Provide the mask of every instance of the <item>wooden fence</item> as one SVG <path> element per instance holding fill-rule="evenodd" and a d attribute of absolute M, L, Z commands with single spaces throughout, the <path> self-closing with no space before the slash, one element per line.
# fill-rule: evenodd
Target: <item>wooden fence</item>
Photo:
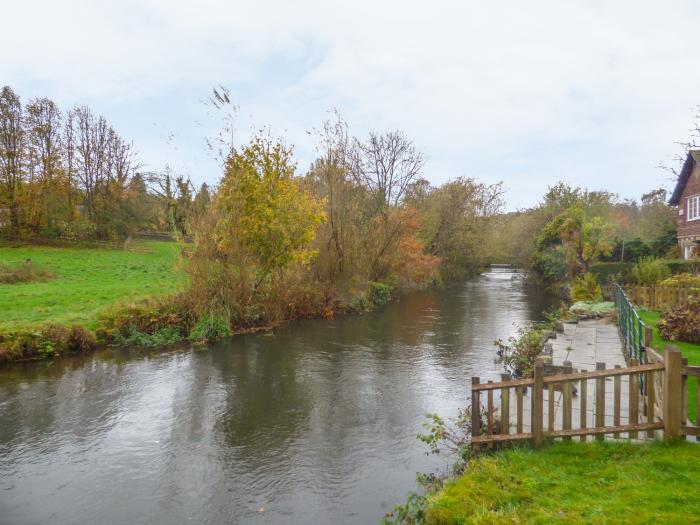
<path fill-rule="evenodd" d="M 684 286 L 643 286 L 629 285 L 625 287 L 625 292 L 633 304 L 643 308 L 655 310 L 665 310 L 686 304 L 690 297 L 700 297 L 700 289 L 694 287 Z"/>
<path fill-rule="evenodd" d="M 569 363 L 565 363 L 563 372 L 545 373 L 545 359 L 537 359 L 533 378 L 512 380 L 504 375 L 501 382 L 481 383 L 478 377 L 472 377 L 472 446 L 502 442 L 531 440 L 535 448 L 539 448 L 545 439 L 558 438 L 569 440 L 576 435 L 584 442 L 590 435 L 602 440 L 607 435 L 635 439 L 646 436 L 651 437 L 662 430 L 665 439 L 675 439 L 685 435 L 700 435 L 700 427 L 690 425 L 687 419 L 687 375 L 700 376 L 700 367 L 688 367 L 679 350 L 669 346 L 662 356 L 647 348 L 647 355 L 654 357 L 652 362 L 641 364 L 634 357 L 626 368 L 605 369 L 605 363 L 597 363 L 595 371 L 574 371 Z M 622 401 L 623 381 L 628 392 L 626 407 Z M 589 387 L 593 388 L 592 403 L 589 409 Z M 607 382 L 613 382 L 609 393 L 605 391 Z M 574 400 L 578 398 L 576 414 L 574 414 Z M 645 388 L 640 388 L 640 380 L 643 376 Z M 529 415 L 525 400 L 529 398 Z"/>

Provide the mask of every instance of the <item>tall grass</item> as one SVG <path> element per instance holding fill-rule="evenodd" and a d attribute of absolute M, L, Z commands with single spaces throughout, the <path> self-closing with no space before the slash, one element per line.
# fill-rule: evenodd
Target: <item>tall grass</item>
<path fill-rule="evenodd" d="M 41 282 L 56 278 L 55 274 L 45 267 L 38 265 L 29 259 L 20 263 L 10 264 L 0 262 L 0 284 L 13 284 L 35 282 Z"/>

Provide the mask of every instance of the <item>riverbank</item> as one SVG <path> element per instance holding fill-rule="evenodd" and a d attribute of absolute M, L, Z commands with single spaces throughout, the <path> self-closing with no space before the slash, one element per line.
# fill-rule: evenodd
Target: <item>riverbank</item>
<path fill-rule="evenodd" d="M 410 522 L 432 524 L 477 523 L 700 523 L 700 509 L 695 488 L 696 472 L 700 471 L 700 446 L 683 442 L 670 445 L 661 443 L 639 444 L 608 442 L 583 444 L 561 442 L 539 451 L 518 448 L 480 456 L 472 460 L 465 474 L 415 505 Z"/>
<path fill-rule="evenodd" d="M 188 305 L 186 293 L 187 277 L 181 263 L 181 245 L 175 242 L 153 241 L 137 241 L 124 250 L 92 247 L 0 246 L 0 265 L 6 268 L 31 268 L 42 271 L 42 278 L 25 282 L 0 283 L 0 362 L 41 359 L 65 354 L 92 351 L 103 346 L 164 347 L 185 340 L 210 341 L 229 336 L 271 329 L 283 322 L 305 318 L 322 317 L 326 318 L 366 312 L 384 304 L 401 293 L 384 283 L 368 282 L 362 291 L 347 299 L 338 298 L 329 290 L 310 298 L 305 297 L 279 320 L 234 324 L 213 317 L 195 318 Z"/>
<path fill-rule="evenodd" d="M 187 277 L 178 267 L 180 246 L 175 242 L 135 241 L 127 249 L 10 245 L 0 247 L 0 263 L 9 268 L 27 265 L 44 269 L 52 277 L 33 281 L 0 285 L 0 361 L 40 358 L 66 352 L 93 350 L 99 343 L 94 333 L 101 327 L 101 316 L 108 309 L 177 293 L 184 289 Z"/>

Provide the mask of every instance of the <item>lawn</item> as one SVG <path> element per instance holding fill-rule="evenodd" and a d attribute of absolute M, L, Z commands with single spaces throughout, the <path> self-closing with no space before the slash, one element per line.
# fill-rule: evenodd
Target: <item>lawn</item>
<path fill-rule="evenodd" d="M 0 247 L 0 263 L 21 263 L 30 258 L 33 264 L 49 268 L 57 277 L 49 281 L 15 284 L 0 284 L 0 331 L 22 330 L 31 329 L 47 322 L 54 322 L 62 324 L 79 323 L 88 328 L 95 328 L 98 313 L 107 307 L 121 301 L 131 301 L 176 291 L 185 283 L 184 273 L 177 270 L 179 247 L 178 243 L 151 241 L 136 243 L 134 251 L 91 248 L 61 248 L 37 246 L 12 248 Z"/>
<path fill-rule="evenodd" d="M 611 524 L 646 523 L 655 524 L 700 523 L 700 445 L 685 443 L 670 445 L 659 443 L 641 445 L 615 442 L 589 443 L 561 442 L 537 452 L 524 449 L 515 449 L 479 457 L 472 461 L 466 474 L 427 499 L 426 520 L 429 524 L 485 523 L 602 523 Z"/>
<path fill-rule="evenodd" d="M 659 312 L 647 310 L 639 310 L 640 317 L 644 323 L 653 328 L 653 344 L 654 348 L 663 349 L 667 344 L 671 344 L 680 349 L 684 357 L 688 358 L 688 364 L 693 365 L 700 365 L 700 345 L 690 343 L 675 341 L 670 341 L 662 339 L 657 328 L 657 324 L 661 317 Z M 688 416 L 691 421 L 697 421 L 697 379 L 691 376 L 688 380 Z"/>

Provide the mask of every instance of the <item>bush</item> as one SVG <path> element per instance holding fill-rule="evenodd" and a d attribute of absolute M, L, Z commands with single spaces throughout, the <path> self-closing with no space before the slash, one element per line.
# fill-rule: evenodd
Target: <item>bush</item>
<path fill-rule="evenodd" d="M 179 328 L 170 326 L 161 328 L 152 333 L 152 334 L 141 332 L 132 324 L 127 330 L 127 336 L 118 338 L 115 342 L 121 346 L 152 347 L 169 345 L 177 343 L 183 340 L 182 334 Z"/>
<path fill-rule="evenodd" d="M 5 263 L 0 263 L 0 284 L 12 284 L 51 280 L 56 276 L 49 270 L 33 263 L 29 260 L 22 263 L 14 265 L 10 265 Z"/>
<path fill-rule="evenodd" d="M 196 324 L 189 336 L 189 339 L 193 341 L 213 341 L 229 337 L 232 333 L 229 325 L 223 317 L 209 314 L 201 318 Z"/>
<path fill-rule="evenodd" d="M 574 301 L 599 302 L 602 298 L 602 290 L 597 277 L 595 274 L 589 272 L 579 277 L 573 281 L 571 288 L 571 297 Z"/>
<path fill-rule="evenodd" d="M 642 259 L 635 264 L 631 271 L 630 278 L 634 283 L 646 286 L 653 285 L 671 276 L 671 270 L 664 260 L 647 257 Z"/>
<path fill-rule="evenodd" d="M 661 286 L 680 287 L 696 288 L 700 288 L 700 276 L 687 273 L 680 273 L 657 283 Z"/>
<path fill-rule="evenodd" d="M 602 285 L 608 284 L 609 281 L 614 280 L 621 282 L 625 282 L 627 279 L 633 265 L 631 263 L 615 262 L 598 262 L 589 266 L 589 273 L 597 275 L 599 283 Z"/>
<path fill-rule="evenodd" d="M 669 260 L 665 262 L 669 267 L 672 274 L 688 273 L 695 274 L 700 273 L 700 260 L 695 259 L 691 259 L 687 260 L 679 259 L 681 260 Z"/>
<path fill-rule="evenodd" d="M 700 300 L 691 298 L 687 304 L 676 307 L 665 313 L 663 317 L 658 323 L 658 327 L 661 337 L 665 339 L 693 343 L 700 343 Z"/>
<path fill-rule="evenodd" d="M 500 339 L 493 342 L 498 348 L 496 362 L 502 364 L 516 377 L 529 377 L 532 375 L 536 358 L 540 355 L 546 338 L 549 334 L 549 330 L 543 330 L 531 326 L 524 329 L 520 329 L 517 337 L 510 337 L 506 343 Z"/>
<path fill-rule="evenodd" d="M 387 303 L 391 296 L 391 289 L 389 285 L 379 282 L 370 281 L 368 284 L 368 300 L 374 307 L 378 307 Z"/>
<path fill-rule="evenodd" d="M 100 319 L 100 327 L 97 331 L 98 339 L 106 343 L 124 345 L 126 340 L 130 340 L 130 344 L 137 344 L 140 339 L 147 342 L 146 346 L 154 346 L 148 338 L 143 338 L 137 335 L 152 336 L 160 332 L 156 339 L 167 339 L 169 344 L 176 331 L 181 335 L 187 333 L 194 323 L 191 309 L 184 295 L 149 300 L 134 304 L 119 306 L 101 314 Z M 169 328 L 169 332 L 162 331 Z"/>

